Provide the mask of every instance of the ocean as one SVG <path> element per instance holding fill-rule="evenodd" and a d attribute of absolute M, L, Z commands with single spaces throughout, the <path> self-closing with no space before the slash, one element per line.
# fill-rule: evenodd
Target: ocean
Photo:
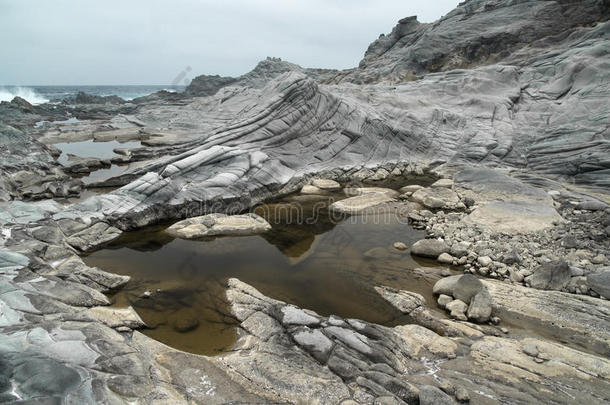
<path fill-rule="evenodd" d="M 39 104 L 54 100 L 60 99 L 76 94 L 80 91 L 90 94 L 102 96 L 115 95 L 127 100 L 147 95 L 162 90 L 182 92 L 186 86 L 172 85 L 109 85 L 97 86 L 93 85 L 73 86 L 0 86 L 0 101 L 10 101 L 16 96 L 21 97 L 33 104 Z"/>

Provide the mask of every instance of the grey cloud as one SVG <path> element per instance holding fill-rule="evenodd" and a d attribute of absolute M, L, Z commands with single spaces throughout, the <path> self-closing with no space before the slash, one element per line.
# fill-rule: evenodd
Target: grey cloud
<path fill-rule="evenodd" d="M 344 0 L 241 0 L 225 1 L 207 0 L 153 1 L 147 0 L 119 1 L 113 0 L 101 2 L 70 0 L 45 1 L 41 0 L 8 1 L 0 0 L 0 35 L 4 38 L 0 46 L 3 63 L 0 67 L 0 84 L 168 84 L 187 66 L 191 66 L 193 74 L 239 75 L 249 70 L 260 60 L 267 56 L 276 56 L 307 67 L 345 68 L 357 66 L 368 44 L 380 34 L 389 32 L 399 18 L 418 14 L 420 21 L 434 21 L 457 5 L 457 1 L 388 0 L 384 1 Z"/>

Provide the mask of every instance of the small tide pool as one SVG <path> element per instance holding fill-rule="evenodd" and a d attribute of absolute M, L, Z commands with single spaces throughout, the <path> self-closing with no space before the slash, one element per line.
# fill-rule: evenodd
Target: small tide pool
<path fill-rule="evenodd" d="M 373 286 L 384 285 L 417 292 L 432 300 L 432 282 L 411 271 L 419 267 L 437 267 L 436 262 L 415 260 L 406 252 L 393 248 L 393 242 L 401 241 L 408 245 L 424 237 L 424 233 L 409 226 L 403 212 L 389 210 L 337 219 L 330 215 L 328 206 L 335 198 L 315 199 L 311 200 L 285 200 L 258 207 L 255 212 L 267 219 L 273 227 L 271 231 L 258 236 L 209 238 L 200 240 L 175 239 L 166 234 L 162 226 L 124 234 L 121 238 L 84 258 L 87 264 L 115 273 L 131 276 L 131 282 L 111 297 L 116 306 L 132 305 L 148 325 L 145 334 L 178 349 L 199 354 L 217 354 L 229 349 L 236 340 L 236 325 L 225 299 L 226 279 L 234 277 L 254 286 L 266 295 L 327 316 L 333 314 L 348 318 L 355 318 L 386 325 L 394 325 L 410 321 L 386 302 L 375 291 Z"/>

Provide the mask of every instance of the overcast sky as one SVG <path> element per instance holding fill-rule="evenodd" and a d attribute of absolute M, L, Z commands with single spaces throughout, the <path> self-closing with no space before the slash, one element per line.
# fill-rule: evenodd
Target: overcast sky
<path fill-rule="evenodd" d="M 180 0 L 168 1 L 146 0 L 0 0 L 0 84 L 28 85 L 97 84 L 170 84 L 190 66 L 186 79 L 202 74 L 240 75 L 252 69 L 258 61 L 268 56 L 275 56 L 308 67 L 345 68 L 356 67 L 368 45 L 382 33 L 389 33 L 398 20 L 416 14 L 421 22 L 432 22 L 453 9 L 459 0 Z"/>

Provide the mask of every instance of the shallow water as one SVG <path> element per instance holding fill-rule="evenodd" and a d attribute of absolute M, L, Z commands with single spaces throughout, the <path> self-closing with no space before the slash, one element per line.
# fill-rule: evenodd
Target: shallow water
<path fill-rule="evenodd" d="M 62 152 L 57 161 L 62 164 L 68 164 L 68 154 L 75 155 L 81 157 L 92 157 L 102 159 L 109 159 L 120 156 L 113 151 L 117 148 L 133 148 L 142 146 L 140 141 L 134 141 L 120 142 L 115 140 L 103 142 L 96 142 L 93 140 L 86 140 L 88 141 L 59 143 L 53 145 Z M 106 180 L 120 175 L 127 170 L 128 164 L 119 165 L 113 163 L 110 168 L 105 168 L 93 171 L 80 179 L 86 184 L 89 184 Z"/>
<path fill-rule="evenodd" d="M 121 143 L 115 140 L 103 142 L 96 142 L 93 140 L 86 140 L 88 141 L 75 142 L 57 143 L 52 145 L 62 151 L 62 153 L 57 161 L 65 165 L 68 161 L 68 154 L 75 155 L 81 157 L 92 157 L 102 159 L 110 159 L 118 156 L 113 150 L 117 148 L 132 148 L 141 146 L 140 141 L 130 141 Z"/>
<path fill-rule="evenodd" d="M 133 277 L 127 286 L 112 297 L 117 306 L 132 305 L 151 328 L 143 331 L 148 335 L 178 349 L 201 354 L 215 354 L 230 348 L 235 340 L 235 324 L 224 298 L 225 283 L 228 278 L 235 277 L 254 286 L 265 295 L 309 309 L 326 316 L 333 314 L 388 325 L 409 322 L 401 314 L 383 300 L 372 288 L 379 284 L 419 292 L 431 301 L 432 282 L 417 277 L 410 269 L 427 265 L 436 266 L 433 262 L 415 261 L 411 256 L 392 247 L 393 242 L 402 241 L 408 245 L 425 236 L 422 231 L 416 231 L 407 224 L 405 219 L 391 212 L 354 216 L 337 221 L 329 216 L 327 207 L 329 202 L 325 199 L 321 201 L 267 204 L 255 210 L 272 224 L 273 229 L 264 235 L 243 237 L 229 237 L 192 241 L 174 239 L 163 232 L 163 227 L 151 228 L 126 234 L 112 244 L 85 257 L 86 264 Z M 154 292 L 150 298 L 138 298 L 146 289 Z"/>

